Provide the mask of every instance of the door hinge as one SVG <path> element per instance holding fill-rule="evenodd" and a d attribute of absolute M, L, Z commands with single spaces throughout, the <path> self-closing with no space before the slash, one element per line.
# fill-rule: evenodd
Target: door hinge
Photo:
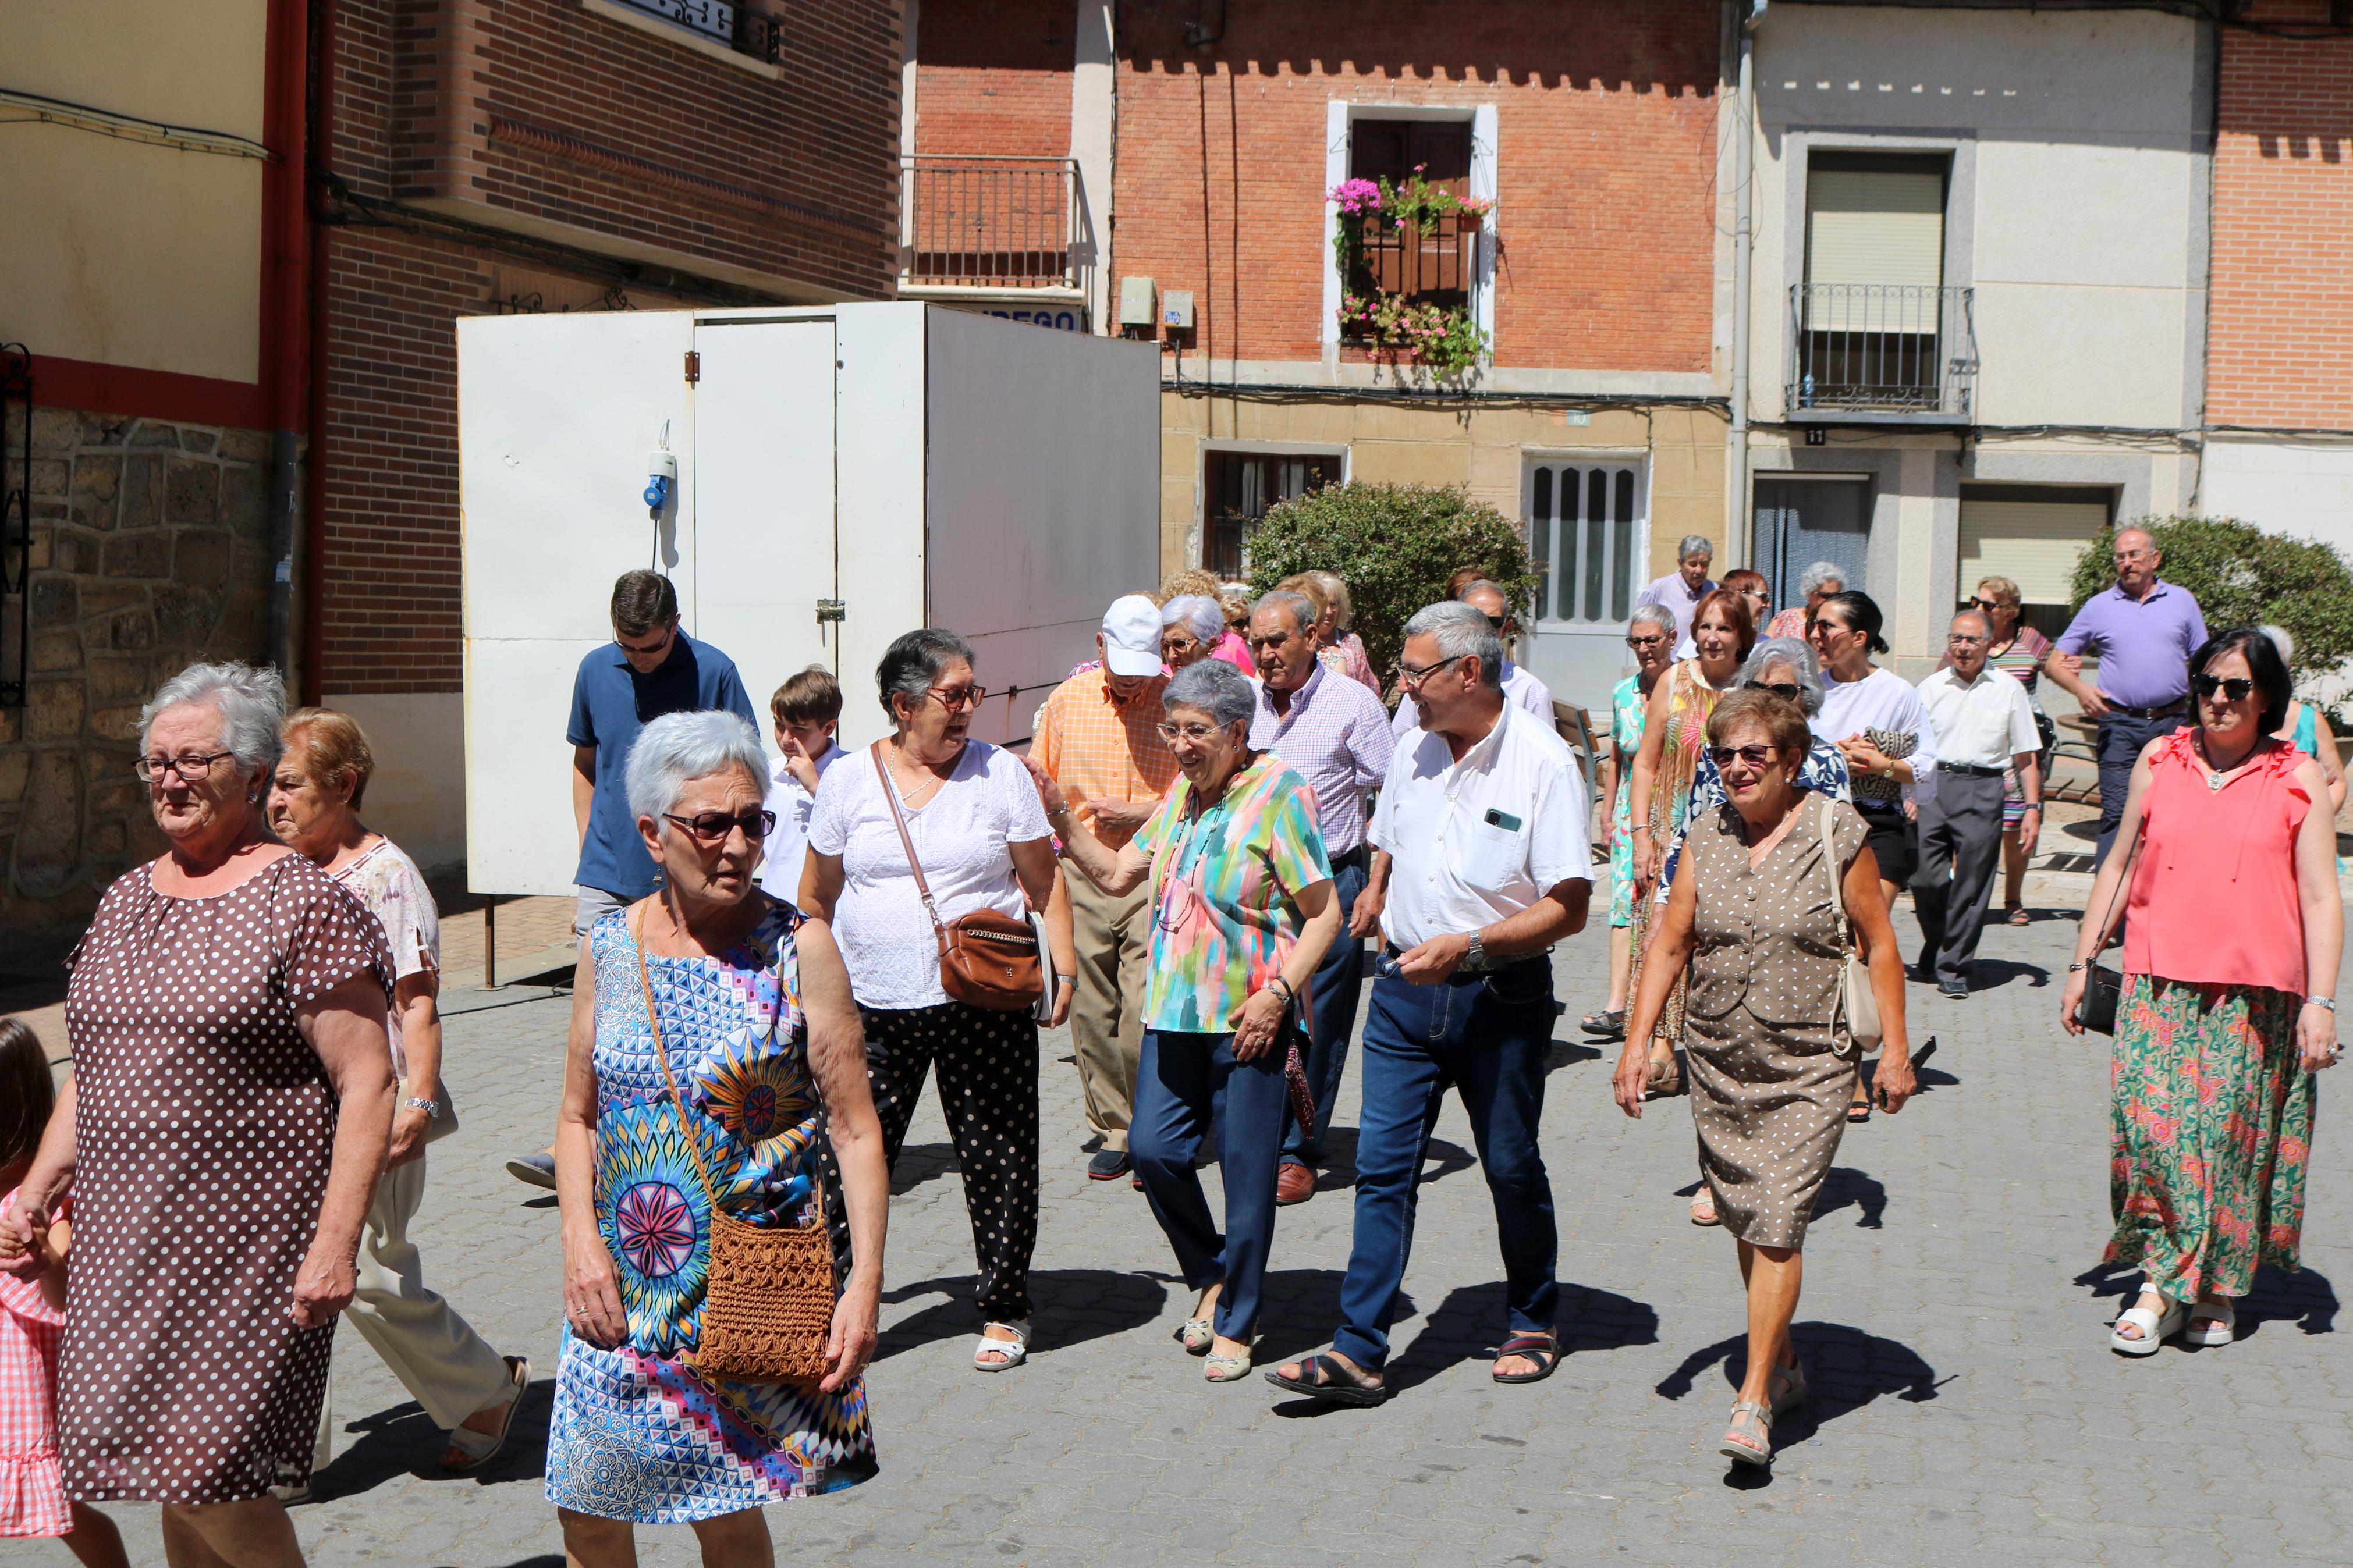
<path fill-rule="evenodd" d="M 689 350 L 684 354 L 684 380 L 691 384 L 699 383 L 701 369 L 700 355 L 698 351 Z"/>
<path fill-rule="evenodd" d="M 842 623 L 846 618 L 846 603 L 839 599 L 819 599 L 817 603 L 817 617 L 819 623 Z"/>

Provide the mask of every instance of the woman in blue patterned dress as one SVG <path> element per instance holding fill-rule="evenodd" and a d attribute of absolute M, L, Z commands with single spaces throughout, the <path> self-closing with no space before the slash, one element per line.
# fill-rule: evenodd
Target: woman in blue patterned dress
<path fill-rule="evenodd" d="M 546 1494 L 560 1512 L 569 1561 L 586 1568 L 635 1563 L 635 1523 L 691 1523 L 707 1568 L 773 1562 L 763 1505 L 851 1487 L 877 1471 L 861 1372 L 876 1343 L 888 1180 L 847 973 L 828 930 L 757 889 L 766 763 L 751 726 L 725 712 L 664 715 L 642 731 L 628 764 L 628 797 L 664 882 L 658 893 L 596 923 L 581 956 L 555 1159 L 564 1240 L 565 1317 L 546 1466 Z M 821 1223 L 822 1201 L 814 1189 L 820 1111 L 839 1162 L 857 1259 L 840 1293 L 827 1349 L 828 1373 L 815 1388 L 707 1378 L 693 1364 L 709 1258 L 711 1202 L 685 1139 L 695 1138 L 726 1214 L 759 1226 Z M 663 1049 L 686 1110 L 672 1100 L 655 1050 Z"/>
<path fill-rule="evenodd" d="M 1635 669 L 1614 687 L 1611 697 L 1610 754 L 1602 766 L 1602 810 L 1610 824 L 1610 859 L 1612 884 L 1609 926 L 1610 984 L 1607 1009 L 1580 1020 L 1583 1032 L 1608 1041 L 1622 1038 L 1631 965 L 1631 939 L 1634 867 L 1630 818 L 1632 760 L 1640 747 L 1651 692 L 1659 679 L 1672 665 L 1677 633 L 1672 610 L 1648 601 L 1634 609 L 1624 638 L 1635 658 Z"/>

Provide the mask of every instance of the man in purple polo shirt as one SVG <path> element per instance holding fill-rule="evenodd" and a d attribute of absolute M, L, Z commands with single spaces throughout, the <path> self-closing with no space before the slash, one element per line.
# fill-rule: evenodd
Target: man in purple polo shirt
<path fill-rule="evenodd" d="M 2102 814 L 2095 864 L 2105 858 L 2119 824 L 2134 764 L 2147 742 L 2179 728 L 2188 710 L 2188 658 L 2209 637 L 2200 609 L 2189 591 L 2158 579 L 2161 554 L 2147 531 L 2132 526 L 2116 532 L 2113 544 L 2117 585 L 2084 603 L 2057 643 L 2059 653 L 2075 657 L 2046 660 L 2046 671 L 2058 685 L 2076 697 L 2085 716 L 2095 720 Z M 2088 650 L 2100 659 L 2096 688 L 2080 674 L 2081 656 Z"/>

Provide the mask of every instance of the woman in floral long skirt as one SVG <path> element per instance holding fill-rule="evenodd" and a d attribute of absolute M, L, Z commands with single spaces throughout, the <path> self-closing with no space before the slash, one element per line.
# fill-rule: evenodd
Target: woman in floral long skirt
<path fill-rule="evenodd" d="M 2315 760 L 2274 736 L 2291 694 L 2288 672 L 2267 637 L 2251 626 L 2212 637 L 2189 660 L 2198 725 L 2153 741 L 2137 760 L 2119 831 L 2125 849 L 2110 853 L 2091 892 L 2062 1005 L 2063 1026 L 2076 1035 L 2089 967 L 2125 906 L 2126 927 L 2113 1066 L 2111 1200 L 2116 1226 L 2105 1260 L 2144 1268 L 2144 1290 L 2111 1328 L 2113 1350 L 2145 1356 L 2179 1332 L 2194 1345 L 2224 1346 L 2233 1339 L 2234 1300 L 2247 1293 L 2259 1263 L 2296 1269 L 2318 1072 L 2338 1058 L 2334 994 L 2343 936 L 2332 821 L 2320 770 Z"/>

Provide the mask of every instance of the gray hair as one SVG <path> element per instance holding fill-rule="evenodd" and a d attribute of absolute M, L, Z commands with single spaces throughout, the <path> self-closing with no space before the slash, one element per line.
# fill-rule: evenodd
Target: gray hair
<path fill-rule="evenodd" d="M 1971 606 L 1957 610 L 1948 622 L 1948 628 L 1966 619 L 1974 619 L 1979 622 L 1989 639 L 1993 635 L 1990 616 L 1981 610 Z"/>
<path fill-rule="evenodd" d="M 1220 659 L 1203 659 L 1178 671 L 1163 692 L 1164 711 L 1172 712 L 1179 707 L 1191 708 L 1206 714 L 1221 728 L 1254 718 L 1258 696 L 1252 683 L 1236 666 Z"/>
<path fill-rule="evenodd" d="M 1810 721 L 1819 713 L 1825 693 L 1816 653 L 1802 638 L 1782 637 L 1759 639 L 1736 674 L 1735 689 L 1753 680 L 1761 680 L 1766 668 L 1785 663 L 1794 671 L 1799 690 L 1799 706 Z"/>
<path fill-rule="evenodd" d="M 757 734 L 746 721 L 728 710 L 665 713 L 644 726 L 630 751 L 626 766 L 626 797 L 633 816 L 659 816 L 672 809 L 689 782 L 740 768 L 764 795 L 767 780 L 767 760 Z"/>
<path fill-rule="evenodd" d="M 1303 633 L 1313 629 L 1320 618 L 1314 602 L 1304 595 L 1292 590 L 1276 589 L 1261 595 L 1250 605 L 1253 619 L 1260 611 L 1271 607 L 1287 609 L 1293 616 L 1295 626 Z"/>
<path fill-rule="evenodd" d="M 215 708 L 222 718 L 222 742 L 242 767 L 265 773 L 274 768 L 283 750 L 282 729 L 287 710 L 283 679 L 278 669 L 237 663 L 200 663 L 192 664 L 164 683 L 140 712 L 139 742 L 144 755 L 153 721 L 167 710 L 186 705 L 204 705 Z"/>
<path fill-rule="evenodd" d="M 877 667 L 878 693 L 883 710 L 895 725 L 901 718 L 893 704 L 894 697 L 903 695 L 919 706 L 950 664 L 960 661 L 976 668 L 976 658 L 971 644 L 958 634 L 946 628 L 926 627 L 902 634 L 889 646 Z"/>
<path fill-rule="evenodd" d="M 1430 605 L 1416 612 L 1403 628 L 1406 638 L 1431 636 L 1443 660 L 1473 656 L 1479 660 L 1481 684 L 1500 690 L 1504 653 L 1502 639 L 1483 613 L 1456 599 Z"/>
<path fill-rule="evenodd" d="M 1645 624 L 1672 634 L 1678 630 L 1672 611 L 1654 599 L 1639 604 L 1630 615 L 1628 624 L 1628 635 L 1631 635 L 1634 626 Z"/>
<path fill-rule="evenodd" d="M 1704 555 L 1712 560 L 1715 553 L 1713 542 L 1706 535 L 1688 535 L 1683 537 L 1678 545 L 1676 559 L 1679 564 L 1696 554 Z"/>
<path fill-rule="evenodd" d="M 2284 627 L 2272 624 L 2264 624 L 2258 628 L 2269 638 L 2277 650 L 2284 664 L 2292 664 L 2295 643 L 2292 637 Z"/>
<path fill-rule="evenodd" d="M 1220 639 L 1225 629 L 1222 607 L 1218 600 L 1206 595 L 1189 594 L 1174 596 L 1164 605 L 1161 611 L 1164 627 L 1180 626 L 1205 645 L 1213 645 Z"/>
<path fill-rule="evenodd" d="M 1508 609 L 1511 604 L 1511 597 L 1499 584 L 1489 579 L 1480 578 L 1466 584 L 1455 596 L 1457 601 L 1467 603 L 1472 594 L 1483 589 L 1495 593 L 1505 604 Z"/>
<path fill-rule="evenodd" d="M 1826 561 L 1817 561 L 1805 568 L 1799 577 L 1798 589 L 1801 596 L 1810 596 L 1825 586 L 1828 583 L 1835 581 L 1843 588 L 1849 585 L 1845 570 L 1835 563 Z"/>

